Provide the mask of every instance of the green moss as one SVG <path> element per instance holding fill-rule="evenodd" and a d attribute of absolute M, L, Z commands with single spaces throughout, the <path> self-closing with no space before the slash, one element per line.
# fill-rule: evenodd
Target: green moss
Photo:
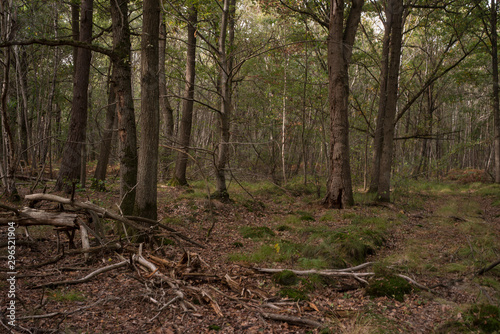
<path fill-rule="evenodd" d="M 277 231 L 292 231 L 293 229 L 293 228 L 286 224 L 282 224 L 284 225 L 280 225 L 277 227 L 276 228 Z"/>
<path fill-rule="evenodd" d="M 486 333 L 492 333 L 496 331 L 500 331 L 500 311 L 499 307 L 492 305 L 482 304 L 480 305 L 473 305 L 469 310 L 466 317 L 466 321 L 470 322 L 473 326 L 482 330 Z"/>
<path fill-rule="evenodd" d="M 86 297 L 80 292 L 75 290 L 50 290 L 48 291 L 47 292 L 47 298 L 51 300 L 63 302 L 61 301 L 85 301 Z"/>
<path fill-rule="evenodd" d="M 400 277 L 396 276 L 385 276 L 387 277 L 377 278 L 370 282 L 370 283 L 366 288 L 366 292 L 369 296 L 376 297 L 384 297 L 384 296 L 392 298 L 403 303 L 405 294 L 409 294 L 413 289 L 411 285 L 404 279 Z"/>
<path fill-rule="evenodd" d="M 293 288 L 284 288 L 279 291 L 280 296 L 290 298 L 296 301 L 304 300 L 308 300 L 308 296 L 306 292 L 301 289 Z"/>
<path fill-rule="evenodd" d="M 275 273 L 272 277 L 273 281 L 277 284 L 286 286 L 293 285 L 297 284 L 299 280 L 296 274 L 293 272 L 289 270 L 283 270 L 283 271 Z"/>
<path fill-rule="evenodd" d="M 275 234 L 270 228 L 266 226 L 262 226 L 254 227 L 245 226 L 240 228 L 240 234 L 245 238 L 256 239 L 260 239 L 264 238 L 273 237 L 275 236 Z"/>

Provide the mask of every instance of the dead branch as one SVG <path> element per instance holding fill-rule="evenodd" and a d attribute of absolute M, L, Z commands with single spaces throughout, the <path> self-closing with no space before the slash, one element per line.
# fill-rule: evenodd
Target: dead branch
<path fill-rule="evenodd" d="M 101 303 L 113 300 L 118 300 L 121 298 L 112 297 L 111 298 L 101 299 L 100 299 L 93 303 L 89 305 L 84 306 L 71 311 L 65 312 L 56 312 L 45 314 L 37 315 L 25 316 L 17 318 L 17 320 L 23 320 L 42 319 L 49 318 L 61 315 L 66 317 L 67 316 L 93 307 Z"/>
<path fill-rule="evenodd" d="M 6 225 L 10 222 L 15 222 L 20 226 L 43 225 L 49 225 L 59 227 L 67 227 L 78 228 L 75 222 L 78 215 L 72 213 L 60 212 L 49 212 L 28 208 L 23 208 L 22 210 L 18 211 L 19 215 L 6 218 L 0 218 L 0 225 Z"/>
<path fill-rule="evenodd" d="M 355 276 L 359 278 L 360 277 L 372 276 L 376 274 L 373 272 L 360 273 L 356 273 L 334 270 L 317 270 L 313 269 L 309 270 L 297 270 L 285 269 L 263 268 L 258 268 L 254 267 L 253 269 L 260 272 L 271 273 L 277 273 L 281 272 L 285 270 L 289 270 L 297 275 L 310 275 L 315 274 L 327 276 L 353 277 Z"/>
<path fill-rule="evenodd" d="M 151 227 L 158 226 L 172 233 L 176 236 L 201 248 L 205 248 L 206 247 L 183 235 L 174 229 L 164 225 L 156 221 L 147 219 L 140 217 L 125 217 L 107 210 L 92 203 L 75 201 L 73 200 L 54 195 L 38 193 L 36 194 L 26 195 L 24 199 L 31 200 L 45 200 L 57 202 L 63 204 L 72 205 L 87 210 L 93 211 L 99 213 L 104 218 L 108 217 L 121 222 L 128 226 L 140 231 L 149 231 Z M 144 226 L 135 222 L 133 219 L 147 223 L 152 226 Z"/>
<path fill-rule="evenodd" d="M 325 326 L 321 323 L 307 318 L 287 315 L 282 314 L 266 313 L 262 312 L 260 313 L 264 318 L 273 320 L 282 321 L 295 324 L 311 326 L 312 327 L 323 327 Z"/>
<path fill-rule="evenodd" d="M 80 279 L 54 282 L 42 284 L 34 287 L 31 289 L 36 289 L 48 287 L 53 287 L 61 285 L 71 285 L 83 283 L 87 282 L 92 278 L 102 273 L 116 269 L 125 266 L 129 264 L 129 261 L 125 260 L 124 261 L 105 267 L 104 267 L 92 272 L 86 276 Z"/>
<path fill-rule="evenodd" d="M 69 199 L 54 195 L 48 194 L 37 193 L 37 194 L 26 195 L 24 199 L 31 200 L 45 200 L 57 202 L 63 204 L 71 205 L 87 210 L 92 210 L 99 213 L 103 215 L 103 217 L 108 217 L 115 220 L 122 222 L 128 226 L 138 230 L 149 230 L 148 228 L 136 223 L 135 222 L 120 215 L 116 214 L 94 204 L 86 202 L 86 203 L 81 202 L 77 201 L 72 201 Z"/>
<path fill-rule="evenodd" d="M 487 272 L 491 270 L 495 267 L 500 264 L 500 259 L 488 266 L 483 268 L 477 272 L 477 275 L 482 275 Z"/>
<path fill-rule="evenodd" d="M 157 221 L 142 217 L 132 216 L 125 216 L 125 218 L 132 220 L 146 223 L 152 226 L 157 226 L 162 228 L 172 233 L 172 235 L 178 237 L 195 245 L 201 248 L 205 248 L 205 246 L 185 236 L 176 230 Z"/>
<path fill-rule="evenodd" d="M 281 272 L 285 270 L 289 270 L 297 275 L 310 275 L 314 274 L 328 276 L 352 277 L 364 285 L 368 285 L 368 282 L 360 277 L 374 276 L 376 274 L 373 272 L 358 273 L 350 272 L 346 272 L 347 270 L 352 271 L 355 269 L 357 270 L 367 267 L 370 263 L 367 263 L 351 268 L 337 270 L 333 269 L 319 270 L 310 269 L 312 270 L 297 270 L 285 269 L 263 268 L 252 268 L 260 272 L 271 273 L 277 273 Z M 406 280 L 411 284 L 421 289 L 425 290 L 430 291 L 431 289 L 419 283 L 407 276 L 399 274 L 395 275 Z"/>

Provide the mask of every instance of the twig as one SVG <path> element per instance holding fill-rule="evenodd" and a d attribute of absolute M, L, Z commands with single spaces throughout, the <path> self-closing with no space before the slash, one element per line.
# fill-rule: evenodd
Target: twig
<path fill-rule="evenodd" d="M 487 272 L 491 270 L 495 267 L 500 264 L 500 259 L 488 266 L 483 268 L 477 272 L 477 275 L 482 275 Z"/>
<path fill-rule="evenodd" d="M 103 302 L 106 302 L 112 300 L 118 300 L 121 298 L 112 297 L 111 298 L 101 299 L 100 299 L 93 303 L 89 305 L 84 306 L 71 311 L 65 312 L 54 312 L 52 313 L 39 315 L 25 316 L 17 318 L 18 320 L 39 319 L 49 318 L 54 317 L 60 315 L 66 316 L 85 310 L 93 307 Z"/>
<path fill-rule="evenodd" d="M 105 267 L 99 269 L 95 271 L 80 279 L 74 280 L 61 281 L 42 284 L 34 287 L 32 288 L 35 289 L 47 287 L 54 287 L 60 285 L 70 285 L 84 283 L 88 281 L 95 276 L 99 274 L 125 266 L 129 264 L 129 261 L 125 260 L 124 261 Z"/>

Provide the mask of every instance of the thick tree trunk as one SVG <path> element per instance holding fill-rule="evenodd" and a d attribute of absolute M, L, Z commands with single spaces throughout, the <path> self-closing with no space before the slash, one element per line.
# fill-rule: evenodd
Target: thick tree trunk
<path fill-rule="evenodd" d="M 180 185 L 187 185 L 186 172 L 188 161 L 188 153 L 190 142 L 193 114 L 195 81 L 196 49 L 196 30 L 195 26 L 197 21 L 197 8 L 194 6 L 189 10 L 188 23 L 187 59 L 186 66 L 186 81 L 184 95 L 182 115 L 179 132 L 179 144 L 182 151 L 178 151 L 175 168 L 175 181 Z"/>
<path fill-rule="evenodd" d="M 382 153 L 380 163 L 380 169 L 379 182 L 377 194 L 377 198 L 381 201 L 390 201 L 390 193 L 391 177 L 393 157 L 393 148 L 396 112 L 397 106 L 398 83 L 401 53 L 403 18 L 403 0 L 390 0 L 388 6 L 390 15 L 393 17 L 392 22 L 390 44 L 390 60 L 387 82 L 387 96 L 386 109 L 383 126 L 383 133 L 384 133 Z"/>
<path fill-rule="evenodd" d="M 70 123 L 67 140 L 64 149 L 60 170 L 56 184 L 55 189 L 70 191 L 72 182 L 77 182 L 80 177 L 81 167 L 82 144 L 84 144 L 86 129 L 87 125 L 88 91 L 91 56 L 91 51 L 88 49 L 78 48 L 77 55 L 73 91 L 72 107 Z M 80 41 L 90 43 L 92 39 L 92 28 L 93 0 L 82 0 L 81 9 Z"/>
<path fill-rule="evenodd" d="M 144 0 L 143 5 L 143 29 L 141 39 L 141 112 L 140 125 L 141 131 L 139 151 L 138 173 L 137 177 L 136 212 L 139 216 L 156 220 L 157 218 L 157 180 L 158 158 L 159 134 L 159 92 L 158 69 L 159 45 L 160 4 L 158 0 Z"/>
<path fill-rule="evenodd" d="M 236 0 L 224 0 L 220 29 L 219 44 L 219 50 L 220 81 L 219 92 L 221 99 L 221 106 L 219 114 L 219 121 L 220 139 L 215 166 L 216 172 L 216 191 L 215 196 L 225 200 L 229 199 L 226 182 L 226 167 L 229 161 L 229 152 L 230 130 L 232 98 L 233 54 L 234 34 L 234 22 Z M 228 53 L 228 49 L 232 51 Z"/>
<path fill-rule="evenodd" d="M 349 83 L 348 78 L 348 68 L 352 54 L 352 50 L 364 0 L 353 0 L 347 21 L 344 29 L 344 0 L 331 0 L 328 42 L 329 95 L 331 136 L 330 141 L 330 173 L 327 185 L 327 192 L 324 202 L 325 206 L 339 209 L 347 207 L 353 204 L 353 199 L 350 164 L 348 110 Z"/>
<path fill-rule="evenodd" d="M 113 26 L 113 47 L 118 56 L 113 62 L 113 69 L 112 84 L 111 88 L 114 92 L 116 103 L 116 115 L 118 119 L 118 127 L 120 170 L 120 193 L 121 203 L 120 207 L 123 214 L 128 215 L 132 214 L 134 210 L 136 190 L 138 161 L 135 116 L 132 91 L 131 50 L 130 33 L 128 21 L 128 0 L 110 0 Z"/>

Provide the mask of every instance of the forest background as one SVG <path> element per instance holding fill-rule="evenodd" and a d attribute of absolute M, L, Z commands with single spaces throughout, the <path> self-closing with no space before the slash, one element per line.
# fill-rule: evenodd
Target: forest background
<path fill-rule="evenodd" d="M 228 198 L 227 179 L 253 180 L 266 179 L 280 185 L 299 178 L 305 183 L 323 184 L 330 178 L 325 204 L 334 208 L 353 204 L 351 179 L 355 188 L 370 189 L 382 200 L 390 200 L 389 190 L 410 177 L 441 178 L 454 169 L 480 169 L 500 182 L 498 143 L 498 76 L 496 54 L 496 2 L 424 1 L 362 1 L 347 2 L 297 1 L 178 1 L 152 2 L 152 13 L 143 12 L 142 1 L 88 1 L 80 2 L 42 1 L 2 1 L 2 35 L 2 182 L 8 194 L 16 194 L 14 175 L 58 177 L 57 188 L 76 179 L 82 188 L 87 184 L 85 169 L 96 167 L 91 184 L 104 187 L 107 164 L 119 164 L 123 212 L 134 209 L 154 206 L 155 179 L 181 184 L 201 176 L 216 180 L 216 196 Z M 334 100 L 334 90 L 341 91 L 348 106 L 337 107 Z M 343 50 L 328 52 L 336 36 L 342 37 Z M 145 15 L 158 16 L 158 25 L 147 28 Z M 339 68 L 342 85 L 334 87 L 335 68 Z M 335 54 L 343 54 L 343 64 L 332 63 Z M 340 17 L 339 30 L 331 18 Z M 148 45 L 157 50 L 147 55 Z M 149 45 L 144 36 L 153 36 Z"/>

